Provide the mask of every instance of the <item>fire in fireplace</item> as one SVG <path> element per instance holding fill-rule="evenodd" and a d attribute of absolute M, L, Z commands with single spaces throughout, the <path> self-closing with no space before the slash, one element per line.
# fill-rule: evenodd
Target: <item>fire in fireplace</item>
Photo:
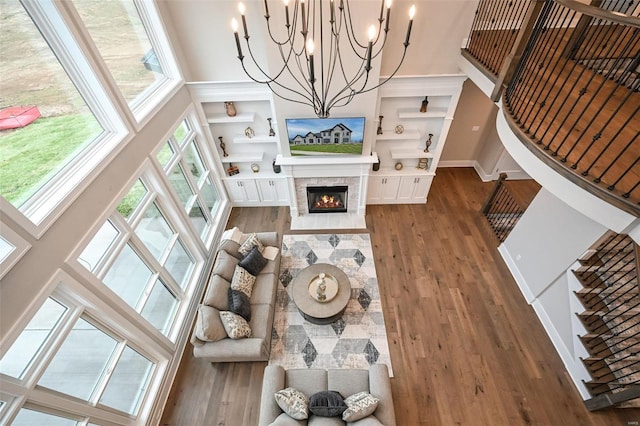
<path fill-rule="evenodd" d="M 328 213 L 347 212 L 347 198 L 348 186 L 323 186 L 321 187 L 307 187 L 307 197 L 309 209 L 309 213 Z"/>

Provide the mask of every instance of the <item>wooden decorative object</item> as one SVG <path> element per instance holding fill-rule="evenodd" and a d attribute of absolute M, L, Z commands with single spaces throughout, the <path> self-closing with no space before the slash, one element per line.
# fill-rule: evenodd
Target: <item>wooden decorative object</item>
<path fill-rule="evenodd" d="M 227 167 L 227 172 L 228 176 L 232 176 L 240 173 L 240 172 L 237 166 L 233 166 L 230 162 L 229 167 L 228 169 Z"/>
<path fill-rule="evenodd" d="M 424 99 L 422 102 L 420 110 L 421 113 L 425 113 L 427 112 L 428 104 L 428 98 L 426 95 Z"/>
<path fill-rule="evenodd" d="M 422 169 L 424 170 L 428 168 L 428 159 L 426 158 L 420 158 L 418 161 L 417 169 Z"/>
<path fill-rule="evenodd" d="M 428 138 L 426 142 L 426 146 L 424 150 L 425 153 L 428 153 L 429 151 L 429 147 L 431 146 L 432 142 L 432 140 L 433 134 L 429 133 L 428 136 Z"/>
<path fill-rule="evenodd" d="M 382 121 L 383 117 L 381 114 L 379 117 L 379 122 L 377 130 L 377 135 L 381 135 L 383 134 L 382 127 Z"/>
<path fill-rule="evenodd" d="M 226 148 L 226 146 L 224 142 L 223 143 L 223 138 L 224 137 L 220 136 L 218 138 L 220 142 L 220 148 L 221 148 L 223 153 L 223 157 L 227 157 L 228 155 L 225 148 Z"/>

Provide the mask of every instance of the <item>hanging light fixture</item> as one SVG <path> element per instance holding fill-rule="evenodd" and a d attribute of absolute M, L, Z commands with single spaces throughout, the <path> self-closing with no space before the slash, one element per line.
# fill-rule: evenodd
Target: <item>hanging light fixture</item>
<path fill-rule="evenodd" d="M 405 58 L 409 42 L 416 7 L 411 5 L 402 56 L 393 73 L 381 82 L 369 81 L 372 60 L 380 55 L 386 43 L 390 28 L 391 0 L 382 0 L 377 28 L 372 24 L 368 29 L 368 42 L 362 44 L 354 32 L 349 0 L 293 0 L 293 11 L 290 15 L 289 0 L 283 0 L 284 9 L 277 11 L 285 16 L 285 24 L 282 32 L 287 35 L 280 39 L 271 29 L 268 0 L 264 0 L 266 26 L 269 37 L 276 47 L 282 64 L 271 75 L 257 62 L 251 47 L 244 4 L 240 3 L 239 8 L 248 53 L 257 70 L 257 76 L 251 74 L 245 65 L 243 51 L 238 32 L 238 22 L 234 17 L 232 24 L 238 56 L 244 71 L 253 81 L 268 85 L 274 94 L 286 100 L 311 106 L 318 117 L 327 118 L 332 108 L 345 106 L 351 102 L 355 96 L 375 89 L 388 81 L 396 74 Z M 345 49 L 345 36 L 351 49 Z"/>

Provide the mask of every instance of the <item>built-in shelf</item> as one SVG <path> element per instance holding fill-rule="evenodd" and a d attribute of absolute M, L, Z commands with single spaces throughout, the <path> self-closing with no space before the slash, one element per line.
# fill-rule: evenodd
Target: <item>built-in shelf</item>
<path fill-rule="evenodd" d="M 393 130 L 383 130 L 383 134 L 379 135 L 376 135 L 376 140 L 380 141 L 381 140 L 403 140 L 420 139 L 420 131 L 413 129 L 405 129 L 403 133 L 398 134 Z"/>
<path fill-rule="evenodd" d="M 239 113 L 235 116 L 231 117 L 225 114 L 213 114 L 209 116 L 207 120 L 209 124 L 232 123 L 252 123 L 255 118 L 255 112 L 247 112 L 245 113 Z"/>
<path fill-rule="evenodd" d="M 393 167 L 382 167 L 377 171 L 372 171 L 370 175 L 371 176 L 381 175 L 385 176 L 400 175 L 405 176 L 403 175 L 415 176 L 419 175 L 430 176 L 435 176 L 435 173 L 427 171 L 427 169 L 418 169 L 417 164 L 403 164 L 403 168 L 401 170 L 397 170 Z"/>
<path fill-rule="evenodd" d="M 414 109 L 398 109 L 397 113 L 398 117 L 402 119 L 413 118 L 442 118 L 446 117 L 447 112 L 447 108 L 438 108 L 434 107 L 429 109 L 423 113 L 418 110 Z"/>
<path fill-rule="evenodd" d="M 233 140 L 234 143 L 243 144 L 266 143 L 276 143 L 277 139 L 274 135 L 273 137 L 267 136 L 255 136 L 250 138 L 246 137 L 234 137 Z"/>
<path fill-rule="evenodd" d="M 223 177 L 223 179 L 228 180 L 258 179 L 285 179 L 286 177 L 283 173 L 277 174 L 270 169 L 263 171 L 262 170 L 256 173 L 249 171 L 242 171 L 236 175 Z"/>
<path fill-rule="evenodd" d="M 232 163 L 261 162 L 264 156 L 264 152 L 259 152 L 255 153 L 250 153 L 232 154 L 226 157 L 221 157 L 222 163 Z"/>
<path fill-rule="evenodd" d="M 422 150 L 409 150 L 405 149 L 403 150 L 390 150 L 392 160 L 393 159 L 410 159 L 429 158 L 433 158 L 433 153 L 427 153 Z"/>

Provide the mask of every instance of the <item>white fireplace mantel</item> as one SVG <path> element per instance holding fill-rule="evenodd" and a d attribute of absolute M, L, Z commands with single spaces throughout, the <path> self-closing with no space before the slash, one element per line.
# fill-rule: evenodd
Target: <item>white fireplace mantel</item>
<path fill-rule="evenodd" d="M 369 171 L 372 164 L 378 161 L 377 153 L 367 156 L 320 156 L 286 157 L 279 154 L 276 159 L 276 164 L 281 166 L 287 179 L 291 202 L 290 208 L 291 216 L 291 229 L 361 229 L 366 228 L 365 216 Z M 323 185 L 347 185 L 349 189 L 349 200 L 347 213 L 315 214 L 309 214 L 306 203 L 306 186 L 310 183 L 319 183 Z"/>

